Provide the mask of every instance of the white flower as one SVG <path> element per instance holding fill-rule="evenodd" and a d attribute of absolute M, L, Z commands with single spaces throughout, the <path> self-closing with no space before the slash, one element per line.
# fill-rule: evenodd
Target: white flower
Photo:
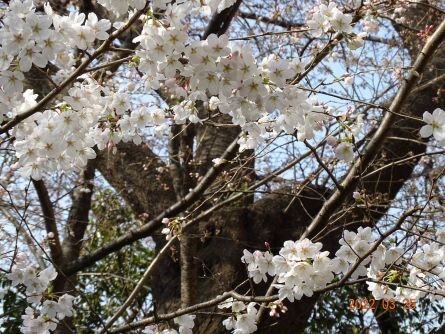
<path fill-rule="evenodd" d="M 23 283 L 24 281 L 24 274 L 23 270 L 20 269 L 15 266 L 14 266 L 11 272 L 12 273 L 6 274 L 6 277 L 12 282 L 12 286 L 16 286 Z"/>
<path fill-rule="evenodd" d="M 274 285 L 279 289 L 279 299 L 282 300 L 287 299 L 291 302 L 294 302 L 295 298 L 294 292 L 293 290 L 293 286 L 289 285 L 284 285 L 276 284 L 278 285 Z"/>
<path fill-rule="evenodd" d="M 75 298 L 75 297 L 68 294 L 64 294 L 59 298 L 58 302 L 59 310 L 57 315 L 58 319 L 62 320 L 66 317 L 69 317 L 73 315 L 73 302 Z"/>
<path fill-rule="evenodd" d="M 220 103 L 220 101 L 218 97 L 214 96 L 212 96 L 209 100 L 209 109 L 213 111 L 217 109 Z"/>
<path fill-rule="evenodd" d="M 245 306 L 244 302 L 238 301 L 234 301 L 232 304 L 232 312 L 234 313 L 238 313 L 245 310 L 246 308 L 246 304 Z"/>
<path fill-rule="evenodd" d="M 354 155 L 353 148 L 351 144 L 346 142 L 341 142 L 335 149 L 335 153 L 337 158 L 346 162 L 350 162 L 354 159 Z"/>
<path fill-rule="evenodd" d="M 0 85 L 2 85 L 6 93 L 21 93 L 23 89 L 23 84 L 24 76 L 22 72 L 18 71 L 11 71 L 7 70 L 9 71 L 4 71 L 1 73 L 0 80 Z"/>
<path fill-rule="evenodd" d="M 323 33 L 327 32 L 329 28 L 329 23 L 326 19 L 321 13 L 317 12 L 316 11 L 312 17 L 312 19 L 307 22 L 308 26 L 311 31 L 312 35 L 316 37 L 320 37 Z"/>
<path fill-rule="evenodd" d="M 273 255 L 269 252 L 264 252 L 262 256 L 258 258 L 257 263 L 258 268 L 260 272 L 260 273 L 265 274 L 274 275 L 275 273 L 275 267 L 273 261 Z"/>
<path fill-rule="evenodd" d="M 385 263 L 389 265 L 395 262 L 395 264 L 399 264 L 401 263 L 403 259 L 401 256 L 405 251 L 403 248 L 399 247 L 392 247 L 386 251 L 385 258 Z"/>
<path fill-rule="evenodd" d="M 222 323 L 226 330 L 231 330 L 235 328 L 236 324 L 236 319 L 234 317 L 230 317 L 226 319 L 222 322 Z"/>
<path fill-rule="evenodd" d="M 364 227 L 359 227 L 357 230 L 356 237 L 357 239 L 366 241 L 366 242 L 370 243 L 374 241 L 374 238 L 372 234 L 372 230 L 370 227 L 362 228 Z"/>
<path fill-rule="evenodd" d="M 393 292 L 387 285 L 375 283 L 373 282 L 366 282 L 368 286 L 368 290 L 372 292 L 373 297 L 377 300 L 385 299 L 389 299 L 394 297 L 394 293 Z"/>
<path fill-rule="evenodd" d="M 213 34 L 209 35 L 206 41 L 208 45 L 204 47 L 208 54 L 215 58 L 220 57 L 226 56 L 230 53 L 230 48 L 227 47 L 228 43 L 228 36 L 224 34 L 219 36 L 219 38 L 216 34 Z"/>
<path fill-rule="evenodd" d="M 38 277 L 42 279 L 45 283 L 49 284 L 49 282 L 53 280 L 57 277 L 57 273 L 53 266 L 51 266 L 47 268 L 39 273 Z"/>
<path fill-rule="evenodd" d="M 247 313 L 242 314 L 237 316 L 236 319 L 234 334 L 249 334 L 254 332 L 257 330 L 256 319 L 257 310 L 255 307 L 256 303 L 250 303 L 247 307 Z"/>
<path fill-rule="evenodd" d="M 157 334 L 156 328 L 152 326 L 148 326 L 150 327 L 146 327 L 142 332 L 142 333 L 147 334 Z"/>
<path fill-rule="evenodd" d="M 26 22 L 28 26 L 29 26 L 32 33 L 32 38 L 38 41 L 43 40 L 48 37 L 50 33 L 49 29 L 52 23 L 52 20 L 50 16 L 46 15 L 38 15 L 32 12 L 26 16 Z"/>
<path fill-rule="evenodd" d="M 432 114 L 426 111 L 423 115 L 423 121 L 428 124 L 423 126 L 420 130 L 420 135 L 425 138 L 433 135 L 436 140 L 441 141 L 445 140 L 445 111 L 437 107 Z"/>
<path fill-rule="evenodd" d="M 333 29 L 338 32 L 346 33 L 350 33 L 352 30 L 351 21 L 352 23 L 352 16 L 348 14 L 344 14 L 339 11 L 335 13 L 333 17 L 330 21 L 330 23 Z"/>
<path fill-rule="evenodd" d="M 192 333 L 192 329 L 194 326 L 194 320 L 196 316 L 194 315 L 190 315 L 186 314 L 178 317 L 174 319 L 174 322 L 179 325 L 179 333 L 182 334 L 190 334 Z"/>
<path fill-rule="evenodd" d="M 325 4 L 321 4 L 319 7 L 319 12 L 323 15 L 328 19 L 332 19 L 337 13 L 341 13 L 334 2 L 330 2 L 327 7 Z"/>
<path fill-rule="evenodd" d="M 376 250 L 375 250 L 371 256 L 371 267 L 370 265 L 371 270 L 375 272 L 380 270 L 384 268 L 385 266 L 386 251 L 386 247 L 384 245 L 380 244 Z"/>
<path fill-rule="evenodd" d="M 57 315 L 57 313 L 59 313 L 62 311 L 58 303 L 53 301 L 47 300 L 43 303 L 43 306 L 41 310 L 41 314 L 43 314 L 50 318 L 50 319 L 55 320 Z"/>
<path fill-rule="evenodd" d="M 166 236 L 166 240 L 167 240 L 171 239 L 172 235 L 172 232 L 170 228 L 166 227 L 161 230 L 161 234 L 164 234 Z"/>
<path fill-rule="evenodd" d="M 92 12 L 88 14 L 88 18 L 85 24 L 87 26 L 91 28 L 95 35 L 95 39 L 96 38 L 100 40 L 104 40 L 107 39 L 109 35 L 108 35 L 107 31 L 111 28 L 111 24 L 110 20 L 102 19 L 99 21 L 96 14 Z"/>
<path fill-rule="evenodd" d="M 274 256 L 272 260 L 274 265 L 276 275 L 277 274 L 282 274 L 290 270 L 290 266 L 288 261 L 283 257 L 279 255 L 275 256 Z"/>
<path fill-rule="evenodd" d="M 360 257 L 363 257 L 369 250 L 371 246 L 367 241 L 358 239 L 356 242 L 353 243 L 352 248 L 353 248 L 355 253 Z"/>
<path fill-rule="evenodd" d="M 301 299 L 304 295 L 308 297 L 310 297 L 313 295 L 313 291 L 308 285 L 304 284 L 296 286 L 295 286 L 293 290 L 294 292 L 294 296 L 296 300 L 301 300 Z"/>
<path fill-rule="evenodd" d="M 174 322 L 180 326 L 183 326 L 189 328 L 193 328 L 194 326 L 194 319 L 197 317 L 194 315 L 190 315 L 186 314 L 175 318 L 174 321 Z"/>
<path fill-rule="evenodd" d="M 335 273 L 338 274 L 342 273 L 344 274 L 348 272 L 349 266 L 348 261 L 339 257 L 337 257 L 333 259 L 330 264 L 330 270 Z"/>
<path fill-rule="evenodd" d="M 354 82 L 354 78 L 351 74 L 347 73 L 343 75 L 343 80 L 346 85 L 352 85 Z"/>
<path fill-rule="evenodd" d="M 300 260 L 300 257 L 298 255 L 298 251 L 296 243 L 292 241 L 286 241 L 284 242 L 284 246 L 280 251 L 280 255 L 284 258 L 291 261 L 296 261 Z"/>
<path fill-rule="evenodd" d="M 226 160 L 224 159 L 218 158 L 213 159 L 212 161 L 214 165 L 214 166 L 218 166 L 226 162 Z"/>
<path fill-rule="evenodd" d="M 179 332 L 174 329 L 165 329 L 160 333 L 163 334 L 179 334 L 177 333 Z"/>
<path fill-rule="evenodd" d="M 75 31 L 75 32 L 72 36 L 74 43 L 79 49 L 84 50 L 85 50 L 94 42 L 95 38 L 95 33 L 93 29 L 91 27 L 87 26 L 78 26 Z"/>
<path fill-rule="evenodd" d="M 445 243 L 445 228 L 441 229 L 438 229 L 436 233 L 437 238 L 438 236 L 438 241 L 442 243 Z"/>
<path fill-rule="evenodd" d="M 340 247 L 335 254 L 337 257 L 350 263 L 352 263 L 357 259 L 357 255 L 354 252 L 349 245 L 344 245 Z"/>
<path fill-rule="evenodd" d="M 20 52 L 19 57 L 20 58 L 19 65 L 20 70 L 24 72 L 28 72 L 33 64 L 37 65 L 37 66 L 42 68 L 46 66 L 48 59 L 41 53 L 41 49 L 36 46 L 34 42 L 31 42 Z"/>
<path fill-rule="evenodd" d="M 298 257 L 301 259 L 312 258 L 317 254 L 318 254 L 322 247 L 322 243 L 314 243 L 308 239 L 306 238 L 297 242 L 296 243 L 296 248 L 298 253 Z"/>
<path fill-rule="evenodd" d="M 100 4 L 106 8 L 113 11 L 114 12 L 119 15 L 123 15 L 127 13 L 129 5 L 129 1 L 113 0 L 98 0 L 99 5 Z"/>
<path fill-rule="evenodd" d="M 205 3 L 210 7 L 211 11 L 212 14 L 217 13 L 219 13 L 225 9 L 231 6 L 235 3 L 236 0 L 206 0 Z"/>

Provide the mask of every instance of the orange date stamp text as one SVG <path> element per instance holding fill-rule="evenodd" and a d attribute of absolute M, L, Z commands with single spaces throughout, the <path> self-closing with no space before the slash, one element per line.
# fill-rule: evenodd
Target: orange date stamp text
<path fill-rule="evenodd" d="M 402 308 L 405 310 L 416 310 L 416 299 L 410 298 L 404 298 L 401 303 L 396 302 L 395 298 L 376 300 L 372 298 L 349 298 L 348 309 L 351 310 L 375 310 L 378 306 L 386 310 L 390 311 L 394 310 L 398 308 Z"/>

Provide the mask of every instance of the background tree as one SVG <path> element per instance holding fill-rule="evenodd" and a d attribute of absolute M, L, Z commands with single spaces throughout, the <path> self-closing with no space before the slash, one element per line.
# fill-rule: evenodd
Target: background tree
<path fill-rule="evenodd" d="M 69 56 L 78 72 L 69 77 L 60 71 L 61 56 L 43 67 L 35 63 L 25 74 L 24 85 L 40 95 L 34 112 L 51 108 L 68 112 L 82 96 L 68 100 L 69 88 L 87 78 L 109 91 L 112 111 L 102 127 L 124 132 L 119 120 L 143 108 L 153 113 L 150 125 L 136 136 L 119 141 L 110 133 L 103 147 L 95 146 L 95 155 L 80 172 L 52 171 L 26 178 L 10 165 L 17 161 L 17 126 L 31 115 L 13 117 L 6 113 L 2 125 L 2 169 L 1 192 L 5 257 L 3 272 L 9 273 L 20 249 L 34 255 L 39 264 L 51 263 L 59 273 L 52 285 L 53 295 L 69 292 L 78 298 L 77 314 L 61 321 L 56 333 L 90 333 L 97 329 L 112 333 L 141 332 L 146 325 L 156 322 L 161 329 L 173 324 L 171 312 L 197 305 L 190 313 L 196 314 L 194 333 L 227 333 L 221 322 L 230 314 L 213 304 L 203 304 L 231 290 L 261 302 L 260 296 L 266 296 L 257 316 L 258 333 L 401 332 L 441 332 L 444 305 L 440 300 L 419 299 L 416 310 L 389 312 L 379 304 L 374 313 L 346 310 L 351 298 L 373 298 L 363 280 L 337 286 L 294 302 L 272 303 L 271 281 L 254 284 L 242 259 L 244 249 L 278 252 L 285 241 L 308 237 L 335 255 L 344 231 L 370 226 L 378 237 L 393 226 L 397 227 L 383 243 L 404 249 L 407 260 L 443 227 L 442 142 L 429 142 L 420 136 L 423 113 L 444 107 L 444 9 L 444 1 L 335 1 L 336 5 L 351 18 L 354 29 L 351 33 L 332 28 L 319 35 L 314 29 L 317 2 L 274 1 L 276 2 L 241 1 L 209 2 L 224 7 L 207 15 L 197 11 L 180 18 L 186 23 L 189 43 L 227 34 L 233 41 L 251 49 L 258 64 L 266 57 L 297 59 L 301 69 L 289 78 L 285 72 L 282 80 L 314 98 L 315 112 L 305 115 L 309 127 L 277 132 L 259 139 L 216 100 L 197 99 L 191 115 L 181 123 L 179 107 L 186 97 L 181 92 L 194 82 L 174 71 L 179 86 L 161 80 L 161 85 L 148 84 L 140 38 L 145 23 L 136 19 L 143 14 L 168 28 L 169 8 L 162 7 L 163 2 L 133 4 L 139 11 L 126 27 L 115 30 L 103 44 L 97 41 L 83 48 L 80 40 Z M 77 11 L 119 22 L 118 1 L 83 1 L 51 2 L 52 9 L 62 16 Z M 6 321 L 1 326 L 10 333 L 18 332 L 16 319 L 26 304 L 19 288 L 2 302 Z M 261 85 L 272 85 L 281 78 L 263 75 Z M 395 267 L 396 284 L 403 284 L 403 269 Z M 166 118 L 177 120 L 155 123 L 159 107 Z M 193 56 L 186 52 L 178 59 L 185 67 Z M 267 101 L 258 96 L 254 108 L 261 109 Z M 204 89 L 209 99 L 213 94 L 210 80 Z M 12 67 L 23 66 L 19 56 L 11 60 Z M 259 143 L 239 152 L 249 139 Z M 123 112 L 118 112 L 123 91 Z M 443 253 L 444 239 L 437 239 Z M 166 228 L 170 229 L 170 240 L 166 240 Z M 4 0 L 4 11 L 12 4 Z"/>

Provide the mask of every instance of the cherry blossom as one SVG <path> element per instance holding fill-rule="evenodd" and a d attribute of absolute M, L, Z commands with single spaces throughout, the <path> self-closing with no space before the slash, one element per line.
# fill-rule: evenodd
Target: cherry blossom
<path fill-rule="evenodd" d="M 420 130 L 420 135 L 425 138 L 433 135 L 437 141 L 441 142 L 445 140 L 445 111 L 437 107 L 432 114 L 428 111 L 424 112 L 423 117 L 423 121 L 428 124 L 423 126 Z"/>
<path fill-rule="evenodd" d="M 354 158 L 354 153 L 353 148 L 351 144 L 346 142 L 340 142 L 335 149 L 335 153 L 337 158 L 346 162 L 351 162 Z"/>
<path fill-rule="evenodd" d="M 26 289 L 27 300 L 30 305 L 26 308 L 25 313 L 22 317 L 23 323 L 20 329 L 22 333 L 49 333 L 55 330 L 59 321 L 63 319 L 67 316 L 73 316 L 73 303 L 74 297 L 68 294 L 64 294 L 58 298 L 58 301 L 48 299 L 42 301 L 51 281 L 57 277 L 57 273 L 53 267 L 48 267 L 40 272 L 37 267 L 33 264 L 26 266 L 22 262 L 18 262 L 12 269 L 11 273 L 7 274 L 6 277 L 11 280 L 12 286 L 23 285 Z"/>

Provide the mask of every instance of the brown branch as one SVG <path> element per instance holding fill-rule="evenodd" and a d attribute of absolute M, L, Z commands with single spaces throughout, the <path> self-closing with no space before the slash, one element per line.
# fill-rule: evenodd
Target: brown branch
<path fill-rule="evenodd" d="M 66 274 L 70 275 L 84 268 L 93 264 L 97 261 L 118 250 L 136 241 L 148 236 L 161 226 L 162 219 L 168 217 L 173 217 L 181 212 L 197 201 L 202 194 L 206 191 L 208 187 L 215 179 L 226 163 L 211 167 L 199 184 L 183 198 L 159 214 L 141 227 L 133 229 L 112 241 L 109 242 L 87 255 L 81 257 L 67 264 L 63 269 Z M 238 147 L 236 138 L 225 152 L 221 158 L 228 161 L 233 157 Z"/>
<path fill-rule="evenodd" d="M 278 299 L 277 295 L 266 297 L 245 296 L 237 293 L 234 291 L 224 292 L 223 294 L 205 302 L 204 302 L 180 309 L 174 312 L 154 316 L 123 326 L 109 332 L 113 334 L 121 333 L 125 333 L 137 328 L 140 328 L 161 321 L 165 321 L 170 320 L 185 314 L 191 314 L 202 309 L 203 309 L 220 304 L 231 297 L 237 300 L 245 302 L 270 302 L 274 301 Z"/>
<path fill-rule="evenodd" d="M 60 266 L 63 260 L 63 255 L 62 248 L 60 242 L 53 205 L 49 197 L 48 191 L 43 181 L 39 180 L 37 181 L 33 179 L 32 182 L 37 193 L 44 220 L 46 232 L 48 235 L 51 233 L 53 237 L 48 238 L 48 242 L 51 254 L 52 260 L 57 268 Z"/>
<path fill-rule="evenodd" d="M 294 22 L 283 19 L 276 17 L 270 18 L 270 17 L 258 15 L 254 13 L 249 13 L 241 11 L 238 14 L 238 16 L 247 19 L 251 19 L 256 21 L 274 25 L 282 27 L 290 30 L 291 28 L 300 27 L 306 27 L 305 23 L 298 22 Z"/>
<path fill-rule="evenodd" d="M 316 149 L 312 146 L 311 146 L 309 142 L 305 139 L 304 142 L 306 146 L 310 149 L 320 166 L 324 169 L 334 183 L 336 187 L 339 191 L 342 191 L 343 190 L 337 179 L 333 174 L 331 170 L 326 166 L 322 160 L 318 155 Z"/>
<path fill-rule="evenodd" d="M 95 174 L 95 160 L 89 160 L 82 174 L 80 183 L 73 193 L 72 198 L 72 203 L 65 229 L 65 237 L 62 245 L 63 257 L 62 272 L 57 277 L 53 283 L 54 288 L 54 292 L 59 293 L 66 291 L 76 291 L 76 276 L 67 275 L 63 270 L 63 265 L 67 262 L 71 261 L 79 257 L 85 232 L 88 225 L 93 191 L 93 181 Z M 67 317 L 57 327 L 55 334 L 59 334 L 73 332 L 74 327 L 73 322 L 71 317 Z"/>
<path fill-rule="evenodd" d="M 203 39 L 206 39 L 209 35 L 214 34 L 221 35 L 225 33 L 228 29 L 242 2 L 242 0 L 237 0 L 235 4 L 219 13 L 218 13 L 213 16 L 206 29 L 203 36 Z"/>
<path fill-rule="evenodd" d="M 72 204 L 70 210 L 66 228 L 66 233 L 62 247 L 66 261 L 71 261 L 77 258 L 80 253 L 82 241 L 88 224 L 94 185 L 93 182 L 95 175 L 95 168 L 96 162 L 93 160 L 89 160 L 81 178 L 81 182 L 77 187 L 73 194 Z"/>
<path fill-rule="evenodd" d="M 186 189 L 184 189 L 184 179 L 185 175 L 181 165 L 181 159 L 180 155 L 181 151 L 181 125 L 175 124 L 171 126 L 168 143 L 169 163 L 170 161 L 169 168 L 171 177 L 173 185 L 177 200 L 180 200 L 185 194 Z"/>
<path fill-rule="evenodd" d="M 431 87 L 442 83 L 445 82 L 445 74 L 443 74 L 427 82 L 416 88 L 412 91 L 412 94 L 416 94 L 421 92 Z"/>
<path fill-rule="evenodd" d="M 344 191 L 336 191 L 328 200 L 307 229 L 302 237 L 311 236 L 315 229 L 321 225 L 326 224 L 328 219 L 334 212 L 345 198 L 351 193 L 358 182 L 357 176 L 362 172 L 375 157 L 379 151 L 383 142 L 396 118 L 394 112 L 398 112 L 408 98 L 411 91 L 414 87 L 419 78 L 421 73 L 425 70 L 426 66 L 434 53 L 445 38 L 445 20 L 427 42 L 417 58 L 414 64 L 409 76 L 404 82 L 394 99 L 389 108 L 389 112 L 384 116 L 384 119 L 371 140 L 365 148 L 360 158 L 353 165 L 344 179 L 341 184 Z"/>
<path fill-rule="evenodd" d="M 180 286 L 181 302 L 183 307 L 191 305 L 195 302 L 195 296 L 198 295 L 196 277 L 198 270 L 195 259 L 198 246 L 195 236 L 195 226 L 190 226 L 182 230 L 180 242 Z M 175 159 L 181 158 L 182 164 L 179 175 L 182 179 L 181 188 L 184 194 L 192 187 L 194 183 L 189 174 L 189 163 L 191 162 L 193 154 L 193 139 L 196 134 L 193 128 L 191 131 L 189 127 L 185 127 L 181 133 L 174 134 L 178 131 L 173 128 L 171 142 L 169 148 L 172 148 L 172 153 L 176 153 L 176 157 L 169 157 Z M 202 38 L 205 39 L 211 34 L 222 35 L 228 30 L 243 0 L 237 0 L 232 6 L 213 16 L 208 25 Z M 222 145 L 222 150 L 215 149 L 219 145 L 214 145 L 213 149 L 205 153 L 207 158 L 214 153 L 218 157 L 238 140 L 238 130 L 231 136 L 226 135 L 234 131 L 227 130 L 209 138 L 204 136 L 199 136 L 199 129 L 198 136 L 201 140 L 205 140 L 209 141 L 213 144 L 217 142 Z M 196 156 L 196 160 L 201 164 L 198 169 L 205 170 L 209 169 L 209 161 L 202 155 L 203 151 L 197 149 Z M 203 103 L 197 108 L 205 113 Z M 206 133 L 206 126 L 200 128 Z M 180 151 L 176 149 L 180 146 Z M 179 151 L 181 156 L 177 156 Z M 190 127 L 195 127 L 191 124 Z"/>
<path fill-rule="evenodd" d="M 270 17 L 259 15 L 252 13 L 242 12 L 242 11 L 238 13 L 238 16 L 247 19 L 249 19 L 268 24 L 270 24 L 284 28 L 288 30 L 292 30 L 294 28 L 301 28 L 306 27 L 306 24 L 301 22 L 295 22 L 287 20 L 277 17 Z M 397 41 L 393 38 L 385 38 L 374 36 L 367 36 L 362 39 L 369 41 L 388 45 L 397 46 Z"/>
<path fill-rule="evenodd" d="M 151 262 L 147 269 L 139 280 L 137 284 L 130 294 L 126 300 L 106 323 L 103 328 L 98 334 L 102 334 L 115 323 L 115 322 L 125 311 L 132 303 L 135 299 L 140 290 L 144 288 L 150 277 L 153 269 L 159 262 L 159 261 L 163 256 L 169 249 L 173 244 L 177 238 L 176 236 L 171 238 L 162 249 Z"/>

